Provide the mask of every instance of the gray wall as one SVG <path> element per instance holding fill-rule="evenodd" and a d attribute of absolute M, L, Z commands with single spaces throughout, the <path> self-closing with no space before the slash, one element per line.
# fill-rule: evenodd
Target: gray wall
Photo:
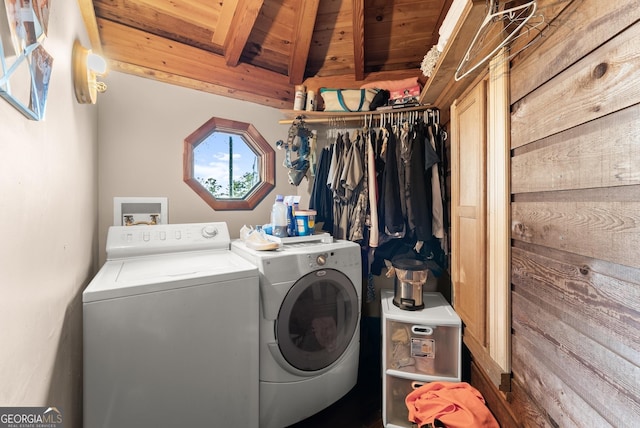
<path fill-rule="evenodd" d="M 275 149 L 275 141 L 286 138 L 288 126 L 277 124 L 283 117 L 279 110 L 255 104 L 170 85 L 113 71 L 105 79 L 110 89 L 100 97 L 99 144 L 99 239 L 100 261 L 104 261 L 104 247 L 107 228 L 113 224 L 113 197 L 168 197 L 169 223 L 227 221 L 232 237 L 238 237 L 240 228 L 245 224 L 263 224 L 269 222 L 271 209 L 276 194 L 296 194 L 298 188 L 287 183 L 286 168 L 282 165 L 285 152 Z M 276 187 L 253 211 L 213 211 L 183 180 L 183 140 L 212 117 L 252 123 L 276 152 Z"/>
<path fill-rule="evenodd" d="M 73 42 L 77 38 L 88 48 L 88 41 L 77 3 L 73 1 L 51 1 L 48 37 L 43 42 L 44 49 L 54 58 L 45 121 L 30 121 L 4 100 L 0 100 L 0 274 L 0 406 L 55 406 L 62 410 L 65 428 L 81 427 L 82 345 L 80 293 L 94 274 L 97 264 L 97 106 L 77 105 L 72 84 L 71 57 Z"/>

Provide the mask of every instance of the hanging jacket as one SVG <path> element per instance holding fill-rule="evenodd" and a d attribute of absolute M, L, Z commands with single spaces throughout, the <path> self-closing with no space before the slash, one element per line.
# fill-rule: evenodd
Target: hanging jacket
<path fill-rule="evenodd" d="M 396 153 L 396 139 L 390 124 L 386 124 L 386 129 L 388 136 L 387 146 L 385 150 L 385 166 L 383 174 L 383 184 L 381 190 L 382 192 L 379 203 L 379 213 L 384 212 L 384 217 L 380 222 L 381 232 L 393 235 L 403 236 L 404 230 L 404 220 L 401 206 L 399 182 L 398 181 L 398 163 Z"/>
<path fill-rule="evenodd" d="M 375 140 L 375 132 L 372 131 L 367 133 L 366 142 L 367 172 L 367 184 L 369 200 L 368 204 L 369 208 L 370 236 L 369 234 L 369 246 L 374 248 L 378 246 L 379 239 L 377 198 L 377 185 L 378 187 L 375 160 L 376 154 L 372 140 Z"/>
<path fill-rule="evenodd" d="M 432 199 L 431 170 L 427 171 L 424 158 L 425 146 L 425 131 L 423 123 L 421 122 L 414 126 L 414 132 L 411 132 L 410 137 L 408 142 L 410 147 L 406 156 L 408 158 L 406 174 L 407 198 L 409 201 L 407 204 L 407 217 L 410 230 L 415 236 L 418 241 L 428 241 L 432 236 Z"/>
<path fill-rule="evenodd" d="M 328 231 L 333 231 L 333 199 L 331 190 L 327 186 L 327 182 L 333 149 L 333 145 L 329 148 L 323 148 L 321 153 L 313 183 L 312 193 L 310 199 L 309 208 L 317 211 L 316 218 L 316 223 L 323 223 L 323 230 Z"/>
<path fill-rule="evenodd" d="M 350 175 L 350 179 L 345 182 L 345 185 L 349 184 L 353 189 L 353 196 L 350 203 L 348 234 L 348 240 L 356 242 L 362 242 L 365 235 L 365 230 L 366 216 L 369 209 L 368 174 L 367 165 L 365 161 L 366 151 L 366 146 L 361 135 L 358 135 L 356 141 L 352 144 L 353 156 L 351 160 Z"/>

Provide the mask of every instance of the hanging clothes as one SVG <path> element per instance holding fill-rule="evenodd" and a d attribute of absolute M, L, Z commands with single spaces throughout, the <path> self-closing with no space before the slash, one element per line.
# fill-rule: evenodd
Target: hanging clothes
<path fill-rule="evenodd" d="M 441 191 L 441 187 L 438 166 L 437 162 L 430 166 L 425 166 L 431 175 L 432 205 L 432 233 L 436 238 L 443 239 L 445 234 L 444 229 L 444 222 L 443 218 L 444 212 Z M 435 137 L 434 133 L 435 131 L 434 126 L 427 126 L 426 129 L 428 131 L 427 136 L 427 141 L 426 145 L 437 157 Z"/>
<path fill-rule="evenodd" d="M 342 134 L 342 151 L 337 163 L 337 181 L 333 184 L 335 185 L 334 196 L 334 237 L 338 239 L 347 239 L 348 235 L 349 205 L 349 199 L 352 193 L 350 187 L 344 185 L 348 178 L 348 169 L 352 167 L 350 164 L 352 156 L 352 144 L 348 133 Z"/>
<path fill-rule="evenodd" d="M 402 210 L 400 188 L 398 178 L 398 165 L 396 151 L 396 138 L 391 125 L 387 124 L 384 136 L 386 144 L 383 143 L 385 158 L 385 166 L 382 179 L 381 193 L 379 203 L 379 212 L 384 214 L 380 218 L 380 232 L 395 237 L 400 237 L 404 236 L 404 220 Z"/>
<path fill-rule="evenodd" d="M 368 131 L 366 135 L 367 172 L 369 205 L 369 227 L 370 233 L 368 242 L 369 246 L 374 248 L 378 246 L 379 232 L 378 227 L 378 213 L 377 200 L 378 186 L 376 168 L 376 155 L 373 142 L 376 135 L 374 131 Z"/>
<path fill-rule="evenodd" d="M 440 191 L 442 203 L 442 223 L 444 232 L 444 236 L 440 241 L 441 247 L 445 254 L 449 254 L 449 243 L 447 237 L 447 232 L 449 229 L 449 220 L 448 207 L 446 195 L 446 178 L 448 161 L 446 149 L 446 143 L 448 136 L 444 128 L 436 121 L 432 126 L 434 131 L 434 139 L 437 151 L 440 161 L 438 164 L 438 171 L 440 179 Z"/>
<path fill-rule="evenodd" d="M 407 217 L 408 226 L 412 236 L 418 241 L 425 241 L 431 238 L 432 234 L 432 212 L 431 205 L 432 201 L 431 178 L 430 174 L 426 174 L 424 162 L 425 132 L 423 123 L 419 122 L 413 126 L 413 131 L 407 137 L 407 141 L 408 147 L 405 154 L 406 158 L 405 166 L 406 171 Z"/>
<path fill-rule="evenodd" d="M 351 209 L 350 214 L 348 228 L 348 239 L 355 242 L 361 242 L 364 238 L 364 230 L 367 212 L 369 208 L 368 177 L 368 173 L 365 161 L 366 148 L 362 137 L 358 132 L 356 140 L 352 145 L 352 155 L 350 167 L 351 172 L 348 176 L 350 180 L 344 183 L 349 185 L 352 192 L 352 197 L 349 205 Z"/>
<path fill-rule="evenodd" d="M 367 264 L 366 300 L 372 299 L 375 295 L 372 278 L 378 271 L 377 258 L 395 254 L 401 247 L 403 255 L 431 262 L 436 276 L 446 267 L 447 221 L 445 189 L 446 165 L 446 133 L 438 121 L 438 115 L 429 113 L 420 118 L 415 115 L 402 113 L 381 117 L 380 128 L 375 130 L 370 126 L 350 133 L 342 132 L 327 137 L 335 139 L 320 153 L 309 207 L 317 211 L 317 222 L 323 222 L 323 229 L 331 232 L 335 239 L 345 239 L 360 243 L 363 250 L 363 265 Z"/>
<path fill-rule="evenodd" d="M 323 148 L 320 155 L 312 188 L 309 205 L 310 209 L 316 210 L 316 223 L 322 223 L 322 229 L 326 231 L 333 231 L 333 199 L 331 191 L 327 185 L 327 181 L 329 173 L 329 169 L 331 164 L 334 146 L 331 146 Z"/>

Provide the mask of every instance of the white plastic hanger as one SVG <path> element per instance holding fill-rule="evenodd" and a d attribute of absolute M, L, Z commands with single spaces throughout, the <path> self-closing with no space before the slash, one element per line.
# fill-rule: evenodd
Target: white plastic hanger
<path fill-rule="evenodd" d="M 459 65 L 454 76 L 455 80 L 458 81 L 465 77 L 491 58 L 504 46 L 511 42 L 519 32 L 535 14 L 537 9 L 537 4 L 536 0 L 530 1 L 522 5 L 503 10 L 499 10 L 499 0 L 488 0 L 492 3 L 488 12 Z M 462 69 L 471 61 L 471 52 L 477 48 L 477 44 L 483 42 L 481 36 L 487 29 L 492 22 L 510 20 L 509 25 L 518 22 L 516 28 L 511 31 L 497 47 L 479 61 L 462 73 Z M 504 26 L 509 27 L 510 25 Z"/>

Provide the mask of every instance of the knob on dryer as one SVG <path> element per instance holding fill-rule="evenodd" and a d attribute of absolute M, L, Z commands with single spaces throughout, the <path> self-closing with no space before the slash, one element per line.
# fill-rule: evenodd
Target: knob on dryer
<path fill-rule="evenodd" d="M 317 256 L 316 261 L 319 266 L 323 266 L 326 264 L 327 260 L 327 254 L 321 254 Z"/>
<path fill-rule="evenodd" d="M 201 232 L 203 237 L 209 239 L 214 237 L 217 235 L 218 231 L 215 227 L 211 225 L 206 225 L 208 226 L 203 227 L 202 232 Z"/>

